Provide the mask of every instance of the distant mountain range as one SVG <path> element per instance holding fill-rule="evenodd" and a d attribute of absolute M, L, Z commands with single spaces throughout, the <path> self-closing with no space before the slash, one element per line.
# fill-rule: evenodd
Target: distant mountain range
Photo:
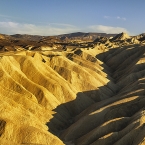
<path fill-rule="evenodd" d="M 110 38 L 108 37 L 113 37 L 118 34 L 113 34 L 99 33 L 90 33 L 76 32 L 77 33 L 72 33 L 68 34 L 58 35 L 58 37 L 62 40 L 69 40 L 67 39 L 76 40 L 85 40 L 92 41 L 99 37 L 105 37 Z"/>
<path fill-rule="evenodd" d="M 110 38 L 108 37 L 113 37 L 118 34 L 114 34 L 98 33 L 88 33 L 80 32 L 77 32 L 73 33 L 65 34 L 53 36 L 43 36 L 35 35 L 19 34 L 9 35 L 1 34 L 0 36 L 0 40 L 2 36 L 4 38 L 19 39 L 25 39 L 34 41 L 38 41 L 42 39 L 48 38 L 59 39 L 62 41 L 63 40 L 83 40 L 92 41 L 96 39 L 98 37 L 105 37 Z"/>
<path fill-rule="evenodd" d="M 121 32 L 123 33 L 117 34 L 97 33 L 91 33 L 75 32 L 77 33 L 72 33 L 59 35 L 55 36 L 44 36 L 34 35 L 20 34 L 10 35 L 0 34 L 0 51 L 6 51 L 25 50 L 44 50 L 55 49 L 64 50 L 67 48 L 75 48 L 77 47 L 81 48 L 95 47 L 93 46 L 102 44 L 108 47 L 113 48 L 111 47 L 116 47 L 128 44 L 136 44 L 145 43 L 145 33 L 135 36 L 129 36 L 128 34 Z"/>

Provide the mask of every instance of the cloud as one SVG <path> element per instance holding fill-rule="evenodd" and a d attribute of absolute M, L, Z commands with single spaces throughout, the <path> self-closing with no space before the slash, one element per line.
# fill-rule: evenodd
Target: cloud
<path fill-rule="evenodd" d="M 129 33 L 125 28 L 119 27 L 115 27 L 100 25 L 91 25 L 93 26 L 89 26 L 89 29 L 96 32 L 108 33 L 112 34 L 115 33 L 119 33 L 124 32 Z"/>
<path fill-rule="evenodd" d="M 75 27 L 73 25 L 61 23 L 48 23 L 51 25 L 61 26 L 68 27 Z"/>
<path fill-rule="evenodd" d="M 41 35 L 55 35 L 67 33 L 74 32 L 78 31 L 78 28 L 72 25 L 66 24 L 60 24 L 54 23 L 56 24 L 51 23 L 46 25 L 38 25 L 23 23 L 25 24 L 21 23 L 19 23 L 8 21 L 10 22 L 0 22 L 0 28 L 1 32 L 0 33 L 9 34 L 24 34 Z"/>
<path fill-rule="evenodd" d="M 116 19 L 125 21 L 128 20 L 124 17 L 117 16 L 117 17 L 105 16 L 103 17 L 106 19 Z"/>
<path fill-rule="evenodd" d="M 104 16 L 105 19 L 110 19 L 112 17 L 108 16 Z"/>
<path fill-rule="evenodd" d="M 94 32 L 111 33 L 118 33 L 125 32 L 129 34 L 131 34 L 124 28 L 120 27 L 116 27 L 100 25 L 93 25 L 85 27 L 79 28 L 75 26 L 68 24 L 55 23 L 43 24 L 37 25 L 25 23 L 19 23 L 8 21 L 10 22 L 0 22 L 0 33 L 7 34 L 23 34 L 40 35 L 46 36 L 55 35 L 64 34 L 68 33 L 77 32 Z"/>
<path fill-rule="evenodd" d="M 117 16 L 116 18 L 120 20 L 122 20 L 126 21 L 126 18 L 125 17 L 121 17 Z"/>

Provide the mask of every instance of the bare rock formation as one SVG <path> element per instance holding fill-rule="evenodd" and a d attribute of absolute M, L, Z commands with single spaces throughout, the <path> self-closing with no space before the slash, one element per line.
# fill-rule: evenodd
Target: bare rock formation
<path fill-rule="evenodd" d="M 130 38 L 130 36 L 126 33 L 123 32 L 117 35 L 112 38 L 113 41 L 122 40 L 124 40 Z"/>
<path fill-rule="evenodd" d="M 58 44 L 52 43 L 57 49 L 44 49 L 49 47 L 49 45 L 39 45 L 38 41 L 29 44 L 28 41 L 24 41 L 24 45 L 12 45 L 13 39 L 0 40 L 5 45 L 1 47 L 0 58 L 0 144 L 3 145 L 52 145 L 50 144 L 57 145 L 115 145 L 141 145 L 145 144 L 145 130 L 144 126 L 145 122 L 145 112 L 144 108 L 145 100 L 145 93 L 144 89 L 145 85 L 145 45 L 142 43 L 135 44 L 140 41 L 140 39 L 129 37 L 125 34 L 123 34 L 112 41 L 108 38 L 93 42 L 81 43 L 68 43 L 59 42 Z M 59 46 L 65 46 L 64 50 Z M 22 42 L 16 42 L 14 43 L 22 44 Z M 37 49 L 30 49 L 32 48 L 37 46 Z M 132 41 L 127 41 L 132 38 Z"/>

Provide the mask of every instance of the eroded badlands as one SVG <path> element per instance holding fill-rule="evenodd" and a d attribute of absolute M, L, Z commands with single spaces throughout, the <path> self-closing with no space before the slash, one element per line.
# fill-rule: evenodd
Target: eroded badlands
<path fill-rule="evenodd" d="M 11 47 L 16 49 L 9 50 L 6 45 L 2 47 L 0 54 L 0 145 L 7 145 L 63 145 L 61 144 L 71 145 L 141 145 L 145 144 L 145 112 L 144 108 L 145 104 L 145 51 L 144 36 L 129 37 L 127 34 L 122 33 L 110 39 L 99 36 L 95 41 L 85 43 L 75 42 L 67 43 L 61 42 L 53 44 L 55 49 L 51 46 L 48 46 L 52 48 L 48 50 L 40 50 L 40 45 L 37 49 L 30 50 L 23 46 Z M 5 40 L 1 39 L 1 43 Z"/>

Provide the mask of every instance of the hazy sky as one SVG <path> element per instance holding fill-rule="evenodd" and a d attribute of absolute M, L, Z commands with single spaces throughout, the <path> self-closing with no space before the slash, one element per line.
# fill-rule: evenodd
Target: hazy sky
<path fill-rule="evenodd" d="M 145 32 L 145 0 L 0 0 L 0 33 L 9 34 L 27 34 L 50 35 L 54 35 L 67 33 L 74 32 L 96 32 L 115 33 L 126 32 L 132 35 L 140 34 Z"/>

